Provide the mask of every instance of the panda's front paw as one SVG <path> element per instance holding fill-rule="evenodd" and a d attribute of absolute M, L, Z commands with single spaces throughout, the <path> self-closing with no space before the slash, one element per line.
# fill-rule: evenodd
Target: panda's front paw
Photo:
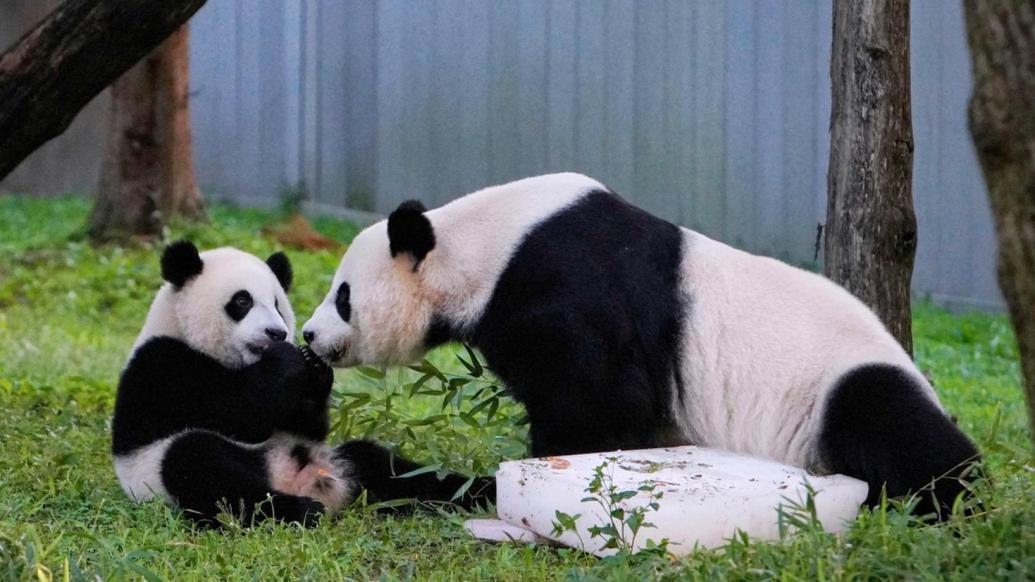
<path fill-rule="evenodd" d="M 297 523 L 308 529 L 318 525 L 325 512 L 325 508 L 323 504 L 311 498 L 298 496 L 280 494 L 274 496 L 268 503 L 269 507 L 263 507 L 265 517 L 273 518 L 286 523 Z"/>
<path fill-rule="evenodd" d="M 301 387 L 306 385 L 310 374 L 308 365 L 303 355 L 296 346 L 288 342 L 275 342 L 266 349 L 256 371 L 260 377 L 260 381 L 266 384 L 277 393 L 281 399 L 293 400 L 301 396 Z M 282 402 L 283 406 L 288 403 Z"/>
<path fill-rule="evenodd" d="M 303 357 L 308 369 L 308 380 L 306 384 L 306 390 L 307 396 L 317 400 L 321 400 L 325 399 L 329 396 L 332 386 L 334 377 L 333 371 L 308 345 L 299 347 L 299 351 Z"/>

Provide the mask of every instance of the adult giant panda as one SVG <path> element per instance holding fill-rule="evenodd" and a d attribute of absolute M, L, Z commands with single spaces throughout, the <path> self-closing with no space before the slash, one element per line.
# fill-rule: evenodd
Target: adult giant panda
<path fill-rule="evenodd" d="M 315 352 L 334 366 L 409 363 L 435 345 L 458 339 L 480 348 L 489 365 L 528 411 L 532 454 L 537 456 L 686 444 L 714 447 L 770 458 L 821 473 L 845 473 L 870 484 L 869 504 L 878 503 L 883 486 L 892 497 L 931 487 L 943 509 L 962 490 L 961 473 L 979 453 L 943 410 L 932 387 L 875 315 L 851 294 L 822 277 L 769 258 L 752 255 L 659 219 L 629 204 L 595 180 L 573 173 L 535 177 L 481 190 L 426 213 L 420 202 L 405 202 L 386 219 L 360 232 L 344 256 L 327 296 L 303 328 L 303 336 Z M 920 511 L 938 508 L 926 494 Z"/>
<path fill-rule="evenodd" d="M 194 245 L 184 240 L 165 248 L 160 266 L 165 282 L 155 298 L 120 379 L 112 430 L 115 471 L 125 492 L 137 502 L 157 497 L 184 510 L 186 516 L 204 526 L 218 526 L 217 515 L 224 511 L 237 515 L 246 526 L 262 516 L 312 526 L 324 512 L 333 513 L 352 500 L 360 487 L 369 483 L 376 495 L 448 501 L 466 479 L 454 474 L 441 481 L 427 474 L 408 480 L 389 480 L 393 470 L 410 471 L 418 466 L 366 441 L 351 441 L 335 449 L 324 443 L 328 430 L 328 403 L 333 377 L 330 369 L 306 348 L 300 349 L 285 340 L 294 334 L 294 316 L 286 293 L 293 277 L 288 257 L 278 252 L 265 261 L 236 249 L 222 248 L 199 253 Z M 489 492 L 477 487 L 459 501 L 468 507 Z"/>

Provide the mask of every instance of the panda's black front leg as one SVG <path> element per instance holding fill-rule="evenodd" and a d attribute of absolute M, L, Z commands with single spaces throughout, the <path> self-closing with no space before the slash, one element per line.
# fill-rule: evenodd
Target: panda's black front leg
<path fill-rule="evenodd" d="M 496 485 L 494 477 L 475 477 L 465 492 L 454 500 L 455 494 L 469 481 L 468 477 L 454 473 L 448 473 L 440 479 L 436 473 L 425 473 L 408 477 L 401 476 L 419 469 L 421 465 L 397 455 L 388 449 L 368 440 L 351 440 L 335 448 L 335 456 L 349 465 L 352 477 L 366 490 L 368 502 L 382 502 L 403 499 L 410 499 L 420 502 L 438 502 L 451 503 L 468 510 L 496 503 Z"/>
<path fill-rule="evenodd" d="M 278 425 L 278 429 L 301 437 L 316 441 L 324 441 L 329 431 L 329 418 L 328 414 L 329 398 L 333 382 L 333 372 L 307 345 L 298 349 L 302 359 L 304 369 L 297 377 L 297 384 L 287 387 L 298 395 L 292 408 Z"/>

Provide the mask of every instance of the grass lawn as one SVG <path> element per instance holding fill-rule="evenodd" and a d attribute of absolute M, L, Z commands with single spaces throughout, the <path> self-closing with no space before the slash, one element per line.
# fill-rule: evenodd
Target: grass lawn
<path fill-rule="evenodd" d="M 982 314 L 955 316 L 926 305 L 917 305 L 914 328 L 918 361 L 934 381 L 944 403 L 985 454 L 994 480 L 981 491 L 991 510 L 938 527 L 918 526 L 896 510 L 865 512 L 841 539 L 811 530 L 771 545 L 735 539 L 722 551 L 701 551 L 674 562 L 664 559 L 599 561 L 571 550 L 517 545 L 488 545 L 471 540 L 462 528 L 463 516 L 436 511 L 401 518 L 374 514 L 366 507 L 354 507 L 311 531 L 271 523 L 249 531 L 195 532 L 160 502 L 133 506 L 119 488 L 111 465 L 109 423 L 118 375 L 159 282 L 158 247 L 90 247 L 80 237 L 89 204 L 81 199 L 40 200 L 3 196 L 0 207 L 0 579 L 96 578 L 171 579 L 521 579 L 638 579 L 649 576 L 677 579 L 867 579 L 882 578 L 1035 579 L 1035 462 L 1023 408 L 1016 351 L 1006 318 Z M 338 371 L 336 378 L 336 439 L 365 434 L 398 445 L 409 455 L 466 471 L 484 471 L 502 458 L 521 457 L 524 428 L 512 421 L 522 413 L 514 403 L 477 407 L 495 392 L 483 379 L 424 389 L 409 397 L 416 372 Z M 266 212 L 215 207 L 211 226 L 172 227 L 169 239 L 190 236 L 202 249 L 229 243 L 265 257 L 278 247 L 258 231 L 272 216 Z M 326 291 L 339 258 L 339 252 L 290 252 L 297 283 L 291 294 L 297 316 L 303 322 Z M 453 345 L 431 355 L 430 360 L 450 378 L 469 379 Z M 315 226 L 325 233 L 345 241 L 356 232 L 349 224 L 320 219 Z"/>

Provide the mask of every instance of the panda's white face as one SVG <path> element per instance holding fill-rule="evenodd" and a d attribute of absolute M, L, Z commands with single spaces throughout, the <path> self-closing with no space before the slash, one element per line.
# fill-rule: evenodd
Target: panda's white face
<path fill-rule="evenodd" d="M 168 280 L 156 298 L 143 331 L 137 341 L 138 346 L 151 337 L 162 335 L 180 339 L 194 349 L 206 354 L 228 367 L 237 368 L 256 363 L 265 349 L 273 342 L 290 338 L 294 335 L 294 315 L 283 285 L 270 264 L 248 253 L 232 248 L 221 248 L 199 253 L 188 243 L 175 243 L 180 246 L 177 253 L 166 252 L 163 258 L 163 272 Z M 286 285 L 290 285 L 290 266 L 283 255 L 279 255 L 279 265 L 286 274 Z"/>
<path fill-rule="evenodd" d="M 343 367 L 361 364 L 406 364 L 418 359 L 424 351 L 424 338 L 431 321 L 432 311 L 430 298 L 425 296 L 419 272 L 415 272 L 413 257 L 408 254 L 393 257 L 390 251 L 386 222 L 379 222 L 360 233 L 347 250 L 334 277 L 329 293 L 303 327 L 303 336 L 315 352 L 333 366 Z"/>
<path fill-rule="evenodd" d="M 274 342 L 293 336 L 294 328 L 293 313 L 281 285 L 268 266 L 258 258 L 246 253 L 232 249 L 218 249 L 200 254 L 206 267 L 202 273 L 177 292 L 175 301 L 177 318 L 180 322 L 187 344 L 213 357 L 229 367 L 239 367 L 258 362 L 264 349 Z"/>

